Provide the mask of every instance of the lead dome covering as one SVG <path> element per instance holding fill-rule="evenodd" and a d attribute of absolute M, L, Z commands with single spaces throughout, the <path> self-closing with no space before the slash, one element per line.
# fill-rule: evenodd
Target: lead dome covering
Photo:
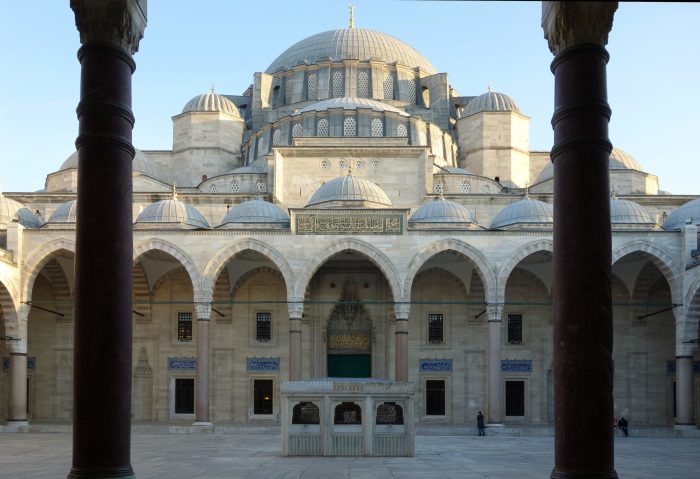
<path fill-rule="evenodd" d="M 392 204 L 385 192 L 377 185 L 368 180 L 347 174 L 348 175 L 331 180 L 322 185 L 313 195 L 306 206 L 317 206 L 324 203 L 335 202 L 364 202 L 372 204 L 378 207 L 392 207 Z"/>

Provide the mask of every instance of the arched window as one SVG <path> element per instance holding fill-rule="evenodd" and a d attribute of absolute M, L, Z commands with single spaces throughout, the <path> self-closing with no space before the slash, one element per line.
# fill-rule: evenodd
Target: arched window
<path fill-rule="evenodd" d="M 318 78 L 316 73 L 312 73 L 308 75 L 307 82 L 307 100 L 316 100 L 318 95 Z"/>
<path fill-rule="evenodd" d="M 430 107 L 430 93 L 429 88 L 424 86 L 423 88 L 422 86 L 422 101 L 423 105 L 426 109 Z"/>
<path fill-rule="evenodd" d="M 231 181 L 230 186 L 230 190 L 232 193 L 236 193 L 239 192 L 239 185 L 238 180 L 235 180 L 235 179 Z"/>
<path fill-rule="evenodd" d="M 398 124 L 397 129 L 397 136 L 400 137 L 407 137 L 408 135 L 408 133 L 406 125 L 402 124 Z"/>
<path fill-rule="evenodd" d="M 280 145 L 282 137 L 280 129 L 275 129 L 273 133 L 273 145 Z"/>
<path fill-rule="evenodd" d="M 378 118 L 374 118 L 371 122 L 371 136 L 374 137 L 379 137 L 383 136 L 384 133 L 383 124 L 382 120 Z"/>
<path fill-rule="evenodd" d="M 293 95 L 294 83 L 291 79 L 287 79 L 286 83 L 285 100 L 285 104 L 289 104 L 293 103 Z"/>
<path fill-rule="evenodd" d="M 273 88 L 272 96 L 272 100 L 271 102 L 273 108 L 280 106 L 280 86 L 278 85 Z"/>
<path fill-rule="evenodd" d="M 292 137 L 298 137 L 302 136 L 303 131 L 301 123 L 295 123 L 292 129 Z"/>
<path fill-rule="evenodd" d="M 384 79 L 383 85 L 384 93 L 384 99 L 394 99 L 394 86 L 393 75 L 390 73 L 386 73 Z"/>
<path fill-rule="evenodd" d="M 470 193 L 471 189 L 470 184 L 466 181 L 462 181 L 460 189 L 461 193 Z"/>
<path fill-rule="evenodd" d="M 268 151 L 268 139 L 267 134 L 264 134 L 259 138 L 258 143 L 258 156 L 265 155 Z"/>
<path fill-rule="evenodd" d="M 357 136 L 356 120 L 352 117 L 348 117 L 344 119 L 343 128 L 343 136 Z"/>
<path fill-rule="evenodd" d="M 362 424 L 362 415 L 360 406 L 351 402 L 344 402 L 336 406 L 334 413 L 334 424 L 343 424 L 347 425 L 356 424 Z"/>
<path fill-rule="evenodd" d="M 377 407 L 376 424 L 396 425 L 400 425 L 404 424 L 403 411 L 401 406 L 393 402 L 385 402 Z"/>
<path fill-rule="evenodd" d="M 363 98 L 370 98 L 369 87 L 369 71 L 363 70 L 358 73 L 358 97 Z"/>
<path fill-rule="evenodd" d="M 408 102 L 414 104 L 416 103 L 416 81 L 414 80 L 408 80 L 406 83 L 407 87 L 407 91 L 406 93 Z"/>
<path fill-rule="evenodd" d="M 325 119 L 320 119 L 317 123 L 317 136 L 321 137 L 325 137 L 329 136 L 329 125 L 328 120 L 324 118 Z"/>
<path fill-rule="evenodd" d="M 256 184 L 256 188 L 258 193 L 266 193 L 267 191 L 267 187 L 266 183 L 262 180 L 258 180 Z"/>
<path fill-rule="evenodd" d="M 442 183 L 438 181 L 434 182 L 434 191 L 437 195 L 438 194 L 444 193 L 444 187 L 443 183 Z"/>
<path fill-rule="evenodd" d="M 300 402 L 293 407 L 292 424 L 320 424 L 320 415 L 318 406 L 310 402 Z"/>
<path fill-rule="evenodd" d="M 217 185 L 215 184 L 211 184 L 210 188 L 210 192 L 215 193 L 217 192 Z"/>
<path fill-rule="evenodd" d="M 344 80 L 342 71 L 337 70 L 333 72 L 332 81 L 332 96 L 335 98 L 339 98 L 344 96 Z"/>

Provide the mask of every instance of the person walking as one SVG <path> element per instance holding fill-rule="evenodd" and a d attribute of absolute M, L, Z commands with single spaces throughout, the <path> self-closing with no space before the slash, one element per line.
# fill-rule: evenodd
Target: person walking
<path fill-rule="evenodd" d="M 625 436 L 628 436 L 628 422 L 624 417 L 620 417 L 620 418 L 617 425 L 619 429 L 623 432 Z"/>
<path fill-rule="evenodd" d="M 478 436 L 485 436 L 486 434 L 485 435 L 484 417 L 481 411 L 479 411 L 477 417 Z"/>

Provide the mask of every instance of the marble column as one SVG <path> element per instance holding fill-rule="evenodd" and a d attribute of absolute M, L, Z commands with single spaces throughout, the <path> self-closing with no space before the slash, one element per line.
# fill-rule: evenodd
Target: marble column
<path fill-rule="evenodd" d="M 502 425 L 503 419 L 501 368 L 502 320 L 503 306 L 499 304 L 487 304 L 488 325 L 488 425 L 493 426 Z"/>
<path fill-rule="evenodd" d="M 408 323 L 410 311 L 410 303 L 395 303 L 394 307 L 395 317 L 395 382 L 408 382 Z"/>
<path fill-rule="evenodd" d="M 607 102 L 606 67 L 609 56 L 604 47 L 618 2 L 543 2 L 542 25 L 551 50 L 555 56 L 551 68 L 554 75 L 555 101 L 553 118 L 554 142 L 550 155 L 554 166 L 554 234 L 553 285 L 555 413 L 555 460 L 551 478 L 618 478 L 614 466 L 614 432 L 610 422 L 613 415 L 613 329 L 612 325 L 610 196 L 608 159 L 612 146 L 608 137 L 608 125 L 611 113 Z M 582 228 L 586 230 L 582 241 Z"/>
<path fill-rule="evenodd" d="M 10 391 L 9 396 L 7 426 L 22 426 L 28 424 L 27 409 L 27 353 L 26 342 L 17 340 L 16 344 L 10 344 Z"/>
<path fill-rule="evenodd" d="M 691 353 L 690 355 L 682 355 L 676 356 L 676 409 L 675 428 L 682 429 L 695 428 L 693 401 L 693 357 Z"/>
<path fill-rule="evenodd" d="M 195 308 L 197 317 L 196 358 L 195 421 L 194 425 L 201 426 L 211 426 L 209 414 L 209 393 L 210 389 L 209 374 L 209 359 L 210 355 L 209 340 L 209 329 L 211 313 L 211 304 L 206 302 L 195 303 Z"/>
<path fill-rule="evenodd" d="M 132 346 L 131 342 L 133 241 L 132 234 L 132 161 L 134 154 L 131 138 L 134 119 L 131 109 L 131 76 L 135 68 L 133 57 L 146 24 L 145 0 L 71 0 L 70 5 L 73 10 L 82 45 L 78 53 L 81 69 L 80 102 L 78 106 L 79 134 L 76 140 L 79 161 L 78 176 L 75 276 L 74 403 L 72 468 L 68 478 L 111 478 L 134 477 L 130 461 Z"/>
<path fill-rule="evenodd" d="M 289 381 L 297 381 L 302 379 L 302 360 L 301 356 L 302 342 L 302 331 L 301 322 L 303 315 L 303 311 L 304 305 L 302 301 L 288 302 L 289 326 Z"/>

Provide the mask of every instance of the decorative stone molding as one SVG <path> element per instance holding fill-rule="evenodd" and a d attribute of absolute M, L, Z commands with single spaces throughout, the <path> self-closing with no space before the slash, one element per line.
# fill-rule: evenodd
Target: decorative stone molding
<path fill-rule="evenodd" d="M 211 303 L 207 302 L 195 302 L 195 308 L 197 320 L 208 320 L 211 318 L 211 314 L 212 308 Z"/>
<path fill-rule="evenodd" d="M 602 46 L 607 45 L 609 33 L 612 27 L 614 13 L 618 7 L 618 2 L 581 2 L 543 1 L 541 25 L 544 31 L 544 36 L 547 40 L 550 51 L 556 55 L 567 48 L 582 44 L 596 44 Z"/>
<path fill-rule="evenodd" d="M 487 306 L 488 322 L 500 322 L 502 317 L 503 309 L 503 304 L 488 304 Z"/>
<path fill-rule="evenodd" d="M 396 320 L 408 320 L 410 312 L 410 303 L 394 303 L 394 312 Z"/>
<path fill-rule="evenodd" d="M 147 21 L 146 15 L 147 7 L 147 0 L 71 0 L 70 7 L 74 11 L 76 26 L 80 34 L 81 45 L 96 42 L 109 44 L 133 55 L 138 50 L 139 42 L 143 37 Z"/>
<path fill-rule="evenodd" d="M 303 315 L 304 305 L 303 301 L 297 302 L 291 302 L 291 301 L 287 303 L 288 309 L 289 319 L 301 319 Z"/>

